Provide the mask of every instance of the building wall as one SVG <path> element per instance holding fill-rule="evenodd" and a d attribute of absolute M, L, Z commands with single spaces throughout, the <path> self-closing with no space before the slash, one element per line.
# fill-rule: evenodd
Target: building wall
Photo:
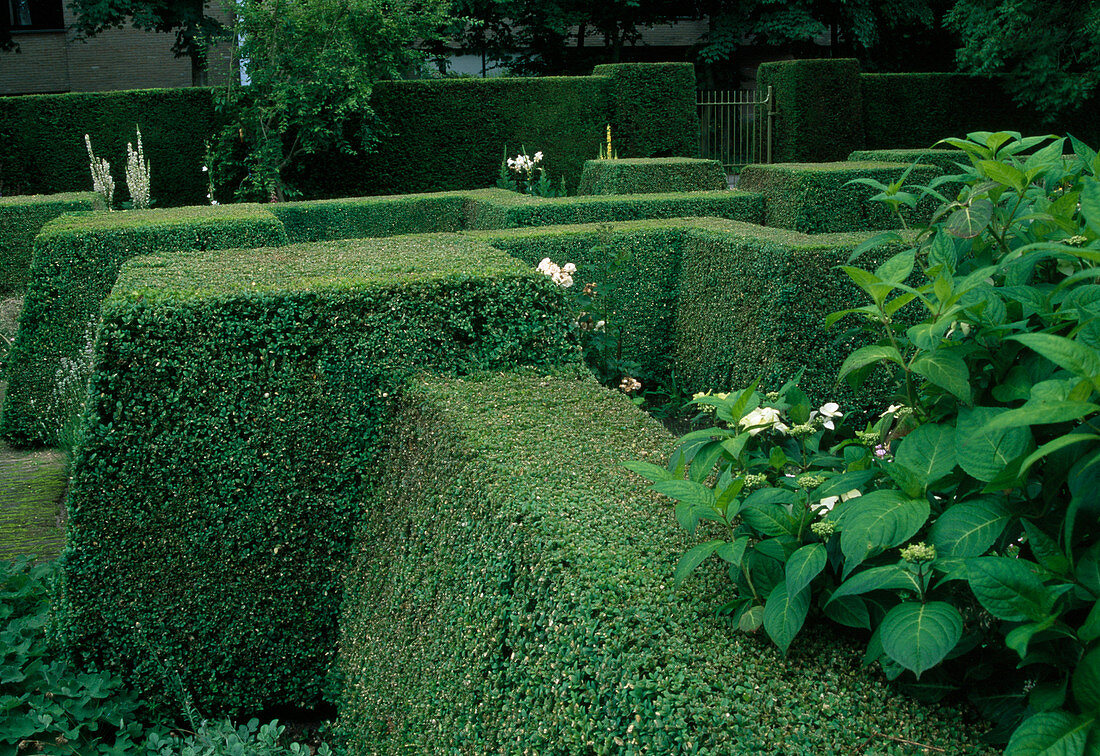
<path fill-rule="evenodd" d="M 192 86 L 190 58 L 175 58 L 170 51 L 174 41 L 174 34 L 148 32 L 128 27 L 107 31 L 85 40 L 78 39 L 72 30 L 13 34 L 21 52 L 0 53 L 0 95 L 97 91 Z M 229 47 L 222 43 L 211 52 L 209 82 L 213 84 L 225 83 L 229 69 Z M 207 9 L 210 15 L 226 20 L 226 13 L 216 3 Z M 75 21 L 72 11 L 65 7 L 65 22 L 68 27 Z"/>

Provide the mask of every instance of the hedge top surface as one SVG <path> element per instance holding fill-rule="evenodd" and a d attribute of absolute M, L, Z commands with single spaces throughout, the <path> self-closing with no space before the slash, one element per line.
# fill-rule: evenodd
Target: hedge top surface
<path fill-rule="evenodd" d="M 98 194 L 91 192 L 66 192 L 66 193 L 30 195 L 16 195 L 0 197 L 0 207 L 8 207 L 26 205 L 38 205 L 46 203 L 63 203 L 88 202 L 98 208 L 102 208 L 103 204 Z"/>
<path fill-rule="evenodd" d="M 613 165 L 617 164 L 629 166 L 640 166 L 644 167 L 653 166 L 698 165 L 709 165 L 719 161 L 710 159 L 686 157 L 656 157 L 652 158 L 616 158 L 612 160 L 595 159 L 586 161 L 586 165 L 590 163 Z"/>
<path fill-rule="evenodd" d="M 444 279 L 531 276 L 538 275 L 521 262 L 488 244 L 445 233 L 400 237 L 308 243 L 276 248 L 240 249 L 155 255 L 133 258 L 124 265 L 111 296 L 162 300 L 285 291 L 325 291 L 374 288 Z"/>
<path fill-rule="evenodd" d="M 746 170 L 788 173 L 824 174 L 894 170 L 902 169 L 907 167 L 904 163 L 864 160 L 856 161 L 823 162 L 815 163 L 789 163 L 755 164 L 746 167 Z M 926 168 L 936 168 L 933 166 L 925 165 Z"/>
<path fill-rule="evenodd" d="M 757 245 L 764 243 L 780 246 L 793 250 L 833 249 L 856 246 L 866 240 L 870 234 L 866 232 L 853 232 L 810 234 L 782 228 L 764 226 L 738 221 L 714 219 L 714 221 L 695 225 L 692 230 L 721 234 L 733 239 L 741 240 Z"/>
<path fill-rule="evenodd" d="M 374 195 L 296 201 L 279 203 L 272 209 L 313 208 L 341 207 L 346 205 L 365 204 L 373 204 L 387 202 L 416 201 L 414 200 L 454 198 L 467 199 L 478 190 L 453 190 L 451 191 Z"/>
<path fill-rule="evenodd" d="M 44 226 L 40 234 L 45 235 L 73 232 L 83 232 L 143 229 L 193 225 L 197 223 L 216 222 L 230 220 L 275 219 L 262 204 L 243 204 L 208 206 L 192 206 L 144 210 L 78 214 L 63 216 Z"/>
<path fill-rule="evenodd" d="M 501 240 L 547 238 L 553 238 L 575 235 L 579 236 L 602 232 L 615 233 L 631 233 L 655 230 L 684 229 L 699 229 L 720 231 L 743 226 L 748 228 L 764 230 L 764 227 L 718 217 L 678 217 L 670 218 L 613 221 L 543 226 L 533 226 L 505 229 L 470 230 L 461 232 L 463 236 L 485 240 L 491 243 Z"/>

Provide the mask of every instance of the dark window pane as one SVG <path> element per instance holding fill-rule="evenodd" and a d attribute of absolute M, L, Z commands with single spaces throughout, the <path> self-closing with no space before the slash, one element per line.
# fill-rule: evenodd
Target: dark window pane
<path fill-rule="evenodd" d="M 64 29 L 63 0 L 0 0 L 5 6 L 0 17 L 12 31 L 55 29 Z"/>

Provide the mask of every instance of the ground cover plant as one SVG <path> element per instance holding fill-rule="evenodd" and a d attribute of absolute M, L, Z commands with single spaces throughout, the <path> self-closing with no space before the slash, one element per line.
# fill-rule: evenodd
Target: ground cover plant
<path fill-rule="evenodd" d="M 947 142 L 967 154 L 968 169 L 915 191 L 938 196 L 943 206 L 912 243 L 871 271 L 850 263 L 842 269 L 871 301 L 832 317 L 859 316 L 880 340 L 852 352 L 839 367 L 839 377 L 858 385 L 868 370 L 884 364 L 896 376 L 896 402 L 854 434 L 838 434 L 843 409 L 832 402 L 815 408 L 794 380 L 772 390 L 757 384 L 697 399 L 721 424 L 684 436 L 666 468 L 638 461 L 628 466 L 655 482 L 653 488 L 675 499 L 677 521 L 705 539 L 682 555 L 676 577 L 680 581 L 713 555 L 725 564 L 737 591 L 721 609 L 745 632 L 762 628 L 780 649 L 793 648 L 812 608 L 843 625 L 871 631 L 865 658 L 921 697 L 939 698 L 961 684 L 1007 745 L 1006 754 L 1091 754 L 1100 736 L 1100 539 L 1096 477 L 1100 472 L 1100 357 L 1097 273 L 1100 260 L 1100 157 L 1080 141 L 983 132 Z M 921 316 L 904 330 L 897 315 L 913 307 Z M 959 196 L 945 197 L 936 190 L 946 182 L 964 186 Z M 907 242 L 892 234 L 865 244 Z"/>

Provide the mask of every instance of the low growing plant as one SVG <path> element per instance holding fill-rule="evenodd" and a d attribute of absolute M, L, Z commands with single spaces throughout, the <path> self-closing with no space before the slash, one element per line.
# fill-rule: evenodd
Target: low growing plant
<path fill-rule="evenodd" d="M 961 686 L 1007 742 L 1006 755 L 1100 753 L 1100 380 L 1100 156 L 1078 140 L 980 132 L 946 142 L 964 151 L 972 165 L 927 187 L 885 187 L 881 199 L 900 209 L 925 194 L 943 202 L 930 224 L 916 233 L 879 235 L 852 256 L 884 243 L 901 249 L 873 271 L 850 264 L 842 268 L 870 303 L 832 315 L 831 322 L 855 316 L 876 341 L 849 354 L 838 373 L 856 387 L 875 369 L 891 370 L 897 385 L 896 403 L 853 435 L 836 426 L 831 405 L 814 409 L 793 381 L 772 394 L 754 386 L 722 396 L 699 396 L 695 403 L 713 408 L 718 423 L 683 437 L 666 468 L 635 461 L 627 466 L 654 482 L 654 489 L 676 500 L 675 515 L 687 530 L 707 538 L 684 554 L 675 572 L 678 583 L 714 554 L 727 566 L 736 594 L 722 609 L 745 632 L 761 628 L 785 652 L 813 609 L 839 624 L 870 631 L 865 659 L 924 698 L 937 698 Z M 939 193 L 948 184 L 961 190 L 952 198 Z"/>

